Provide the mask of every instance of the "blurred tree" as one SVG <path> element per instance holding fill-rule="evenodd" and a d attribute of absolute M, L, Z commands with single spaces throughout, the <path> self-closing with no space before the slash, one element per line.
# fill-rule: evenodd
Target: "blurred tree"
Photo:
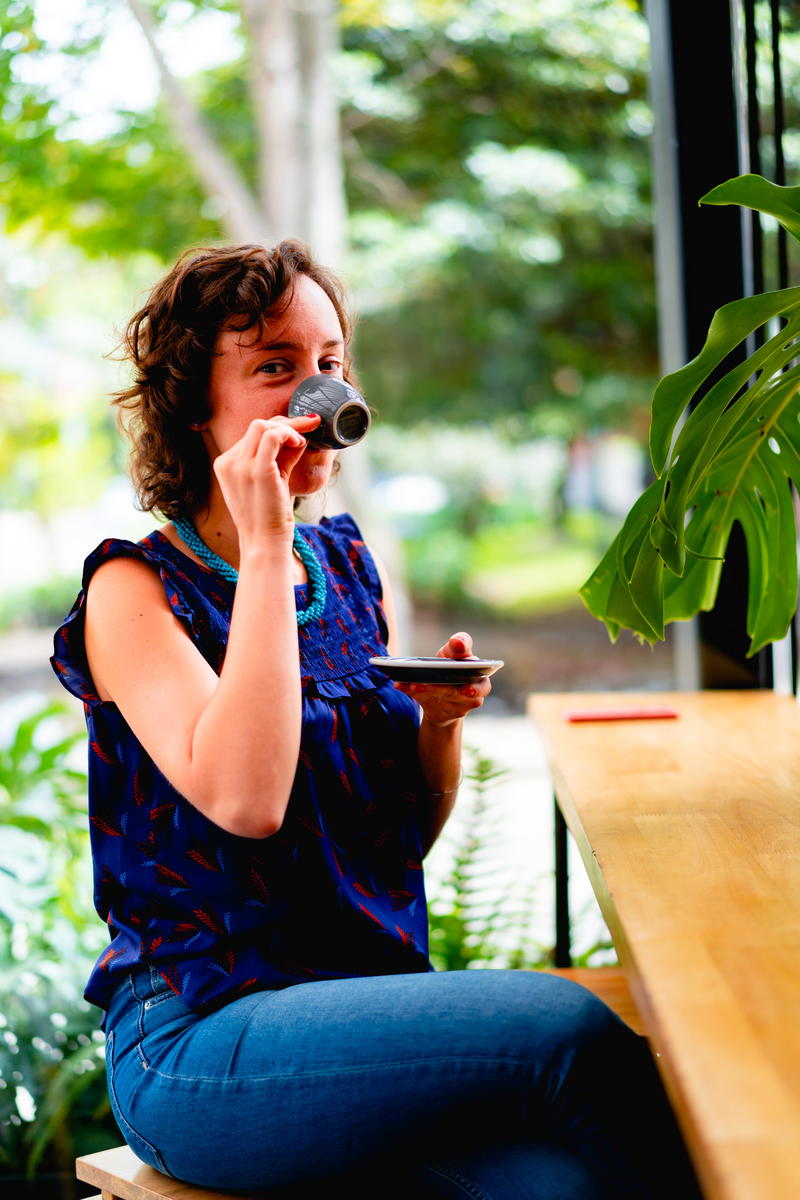
<path fill-rule="evenodd" d="M 229 237 L 271 237 L 291 226 L 332 262 L 303 207 L 308 196 L 338 212 L 332 179 L 341 143 L 350 216 L 348 272 L 361 310 L 358 345 L 362 379 L 382 417 L 404 421 L 436 411 L 454 421 L 510 416 L 518 437 L 542 430 L 569 437 L 599 424 L 624 424 L 645 407 L 657 371 L 650 235 L 646 25 L 637 4 L 621 0 L 342 0 L 338 7 L 342 46 L 334 76 L 341 114 L 339 138 L 331 80 L 320 67 L 339 37 L 332 0 L 127 0 L 159 64 L 163 99 L 151 108 L 118 110 L 111 129 L 88 141 L 57 87 L 24 65 L 54 53 L 38 36 L 33 6 L 25 0 L 0 0 L 4 18 L 0 65 L 5 120 L 0 135 L 2 202 L 9 229 L 35 221 L 42 230 L 61 230 L 91 254 L 124 254 L 145 249 L 167 259 L 189 244 Z M 178 75 L 162 46 L 162 33 L 212 14 L 227 17 L 233 51 L 220 64 L 192 76 Z M 119 7 L 95 0 L 56 59 L 76 68 L 99 54 Z M 328 127 L 299 117 L 320 110 Z"/>
<path fill-rule="evenodd" d="M 344 237 L 344 205 L 337 106 L 330 67 L 339 42 L 335 0 L 242 0 L 237 4 L 187 0 L 125 0 L 147 44 L 160 80 L 162 100 L 154 112 L 120 112 L 115 134 L 90 142 L 75 134 L 56 79 L 24 81 L 13 66 L 20 57 L 52 57 L 54 48 L 39 37 L 34 5 L 22 0 L 2 0 L 3 36 L 0 45 L 0 77 L 5 103 L 8 187 L 3 197 L 9 229 L 36 217 L 43 229 L 63 229 L 90 252 L 124 253 L 145 247 L 170 258 L 188 242 L 225 236 L 235 241 L 274 241 L 289 234 L 305 238 L 324 261 L 340 262 Z M 240 109 L 247 128 L 246 166 L 240 161 L 241 137 L 228 138 L 230 96 L 218 110 L 214 78 L 200 93 L 174 71 L 160 41 L 161 28 L 177 11 L 179 21 L 211 9 L 237 12 L 242 55 L 236 66 L 234 109 Z M 98 0 L 57 51 L 68 62 L 103 53 L 103 41 L 116 6 Z"/>
<path fill-rule="evenodd" d="M 35 512 L 45 522 L 64 507 L 64 496 L 69 495 L 71 504 L 93 503 L 112 476 L 113 444 L 111 422 L 97 423 L 91 429 L 78 428 L 72 437 L 42 395 L 17 377 L 0 373 L 0 385 L 5 386 L 0 398 L 0 508 L 21 508 Z"/>
<path fill-rule="evenodd" d="M 145 0 L 127 0 L 128 6 L 140 26 L 157 67 L 171 123 L 207 195 L 217 201 L 220 219 L 231 240 L 274 242 L 292 233 L 306 240 L 322 260 L 335 264 L 341 261 L 344 243 L 344 202 L 337 104 L 330 68 L 339 41 L 335 0 L 240 0 L 238 6 L 245 45 L 243 71 L 250 105 L 255 179 L 253 187 L 205 117 L 202 108 L 172 69 L 158 41 L 158 11 L 170 7 L 165 1 L 153 5 Z"/>

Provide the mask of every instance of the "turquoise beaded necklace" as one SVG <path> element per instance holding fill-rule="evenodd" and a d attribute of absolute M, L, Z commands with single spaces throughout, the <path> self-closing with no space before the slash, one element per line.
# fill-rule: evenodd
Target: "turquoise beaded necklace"
<path fill-rule="evenodd" d="M 297 611 L 296 616 L 298 625 L 303 626 L 322 616 L 326 605 L 327 589 L 324 572 L 311 546 L 300 534 L 299 530 L 294 530 L 293 547 L 298 557 L 305 567 L 308 574 L 311 602 L 306 609 Z M 238 571 L 208 547 L 200 537 L 192 522 L 184 518 L 173 518 L 173 526 L 187 546 L 210 568 L 234 584 L 238 581 Z"/>

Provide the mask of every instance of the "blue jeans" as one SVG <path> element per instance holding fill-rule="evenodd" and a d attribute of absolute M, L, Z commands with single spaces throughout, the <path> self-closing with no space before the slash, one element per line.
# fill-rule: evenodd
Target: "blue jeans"
<path fill-rule="evenodd" d="M 112 1107 L 125 1139 L 142 1160 L 181 1180 L 220 1189 L 258 1189 L 278 1198 L 324 1197 L 339 1185 L 357 1200 L 441 1197 L 480 1200 L 600 1200 L 660 1197 L 685 1200 L 700 1195 L 646 1043 L 585 988 L 560 978 L 523 971 L 466 971 L 319 981 L 248 995 L 207 1016 L 191 1012 L 155 971 L 143 966 L 122 981 L 113 998 L 107 1022 L 107 1070 Z"/>

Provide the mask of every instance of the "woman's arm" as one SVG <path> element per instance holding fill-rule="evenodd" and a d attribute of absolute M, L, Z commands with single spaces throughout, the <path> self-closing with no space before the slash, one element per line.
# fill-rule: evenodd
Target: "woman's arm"
<path fill-rule="evenodd" d="M 438 837 L 452 811 L 456 801 L 462 774 L 461 762 L 463 718 L 468 712 L 480 707 L 491 690 L 491 681 L 487 678 L 476 683 L 456 687 L 433 685 L 395 683 L 395 687 L 416 699 L 421 706 L 422 714 L 418 737 L 418 745 L 421 767 L 431 792 L 423 834 L 423 849 L 426 854 Z M 392 654 L 398 653 L 395 611 L 387 576 L 383 565 L 373 553 L 382 584 L 384 608 L 389 629 L 387 647 Z M 472 654 L 472 640 L 469 634 L 461 632 L 452 636 L 438 652 L 438 656 L 452 658 L 469 658 Z"/>
<path fill-rule="evenodd" d="M 265 477 L 276 461 L 284 477 L 305 443 L 288 422 L 255 422 L 235 453 L 223 455 L 215 464 L 239 530 L 239 574 L 225 659 L 219 677 L 202 657 L 169 607 L 159 578 L 144 562 L 116 558 L 97 570 L 87 591 L 86 644 L 91 675 L 102 698 L 113 700 L 148 753 L 177 790 L 220 827 L 242 837 L 263 838 L 277 831 L 282 823 L 296 769 L 300 743 L 301 697 L 292 568 L 292 504 L 267 502 Z"/>

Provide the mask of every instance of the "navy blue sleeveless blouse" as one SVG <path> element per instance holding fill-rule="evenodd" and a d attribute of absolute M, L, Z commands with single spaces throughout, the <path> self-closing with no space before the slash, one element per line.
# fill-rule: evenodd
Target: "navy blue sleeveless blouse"
<path fill-rule="evenodd" d="M 86 559 L 81 594 L 56 635 L 52 665 L 64 686 L 83 701 L 89 736 L 89 811 L 96 909 L 109 926 L 110 944 L 98 960 L 87 985 L 86 999 L 105 1009 L 121 975 L 140 962 L 155 966 L 190 1008 L 207 1012 L 249 991 L 280 988 L 304 981 L 431 970 L 417 808 L 426 794 L 417 751 L 418 707 L 367 662 L 370 656 L 385 653 L 386 625 L 377 570 L 352 518 L 342 515 L 300 527 L 325 569 L 329 589 L 323 617 L 299 629 L 300 670 L 303 700 L 301 749 L 290 801 L 281 830 L 267 839 L 242 839 L 219 828 L 172 787 L 135 737 L 114 703 L 100 701 L 89 673 L 84 644 L 84 595 L 94 570 L 110 557 L 129 556 L 145 562 L 159 573 L 169 605 L 207 661 L 219 673 L 225 652 L 235 586 L 187 557 L 157 531 L 138 542 L 107 539 Z M 298 609 L 308 605 L 305 585 L 295 589 Z"/>

